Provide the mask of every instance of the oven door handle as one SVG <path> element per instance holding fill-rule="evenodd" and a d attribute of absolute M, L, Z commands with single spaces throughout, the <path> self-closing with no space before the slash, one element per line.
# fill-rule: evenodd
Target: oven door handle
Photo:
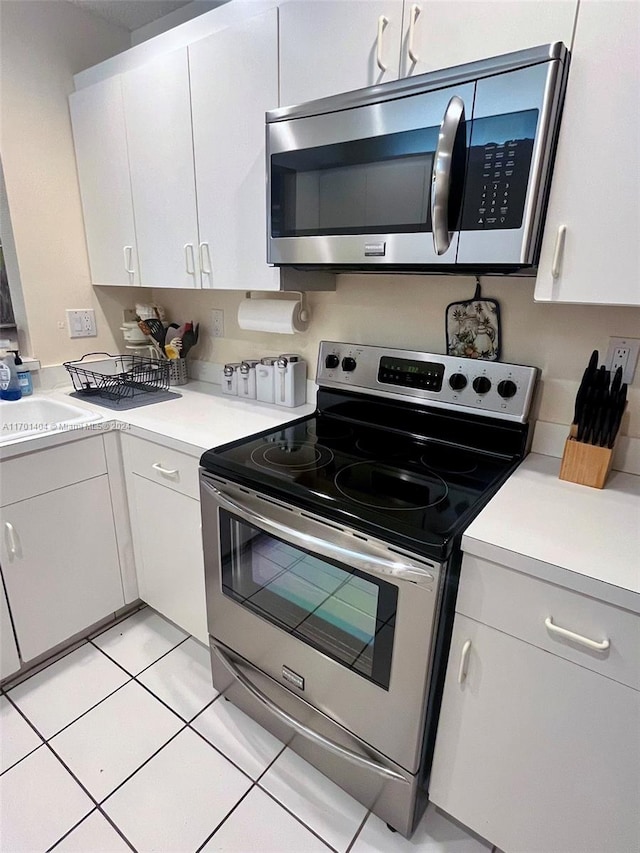
<path fill-rule="evenodd" d="M 364 757 L 346 748 L 303 724 L 288 713 L 280 708 L 245 676 L 223 650 L 218 642 L 210 638 L 212 649 L 214 653 L 230 674 L 263 706 L 271 713 L 303 737 L 350 762 L 366 769 L 400 782 L 407 783 L 406 779 L 399 773 L 379 763 Z"/>
<path fill-rule="evenodd" d="M 348 565 L 376 575 L 421 584 L 432 584 L 435 579 L 433 574 L 420 567 L 386 559 L 372 554 L 367 554 L 294 529 L 274 520 L 267 518 L 251 509 L 238 503 L 205 481 L 204 485 L 215 497 L 222 506 L 251 523 L 265 530 L 281 535 L 307 549 L 311 549 L 315 552 L 338 560 Z"/>

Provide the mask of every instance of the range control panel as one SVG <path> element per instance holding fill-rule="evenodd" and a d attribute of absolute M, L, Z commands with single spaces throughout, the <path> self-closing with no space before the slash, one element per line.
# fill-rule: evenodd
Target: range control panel
<path fill-rule="evenodd" d="M 349 389 L 424 404 L 521 422 L 527 421 L 538 372 L 537 368 L 500 362 L 492 362 L 413 351 L 354 344 L 323 341 L 320 345 L 317 373 L 317 384 L 323 387 Z"/>

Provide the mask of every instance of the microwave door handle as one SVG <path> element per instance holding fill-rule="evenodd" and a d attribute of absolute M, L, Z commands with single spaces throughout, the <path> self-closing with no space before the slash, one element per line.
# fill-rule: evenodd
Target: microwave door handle
<path fill-rule="evenodd" d="M 459 127 L 464 120 L 464 101 L 458 96 L 453 96 L 447 105 L 440 128 L 437 146 L 434 156 L 431 186 L 431 208 L 433 243 L 436 254 L 442 256 L 449 248 L 452 236 L 449 230 L 449 199 L 451 179 L 451 172 L 455 143 Z"/>
<path fill-rule="evenodd" d="M 365 554 L 294 529 L 268 518 L 237 502 L 203 480 L 204 487 L 212 493 L 221 505 L 250 523 L 274 534 L 283 536 L 306 549 L 312 549 L 319 553 L 333 558 L 341 562 L 383 577 L 425 584 L 434 583 L 434 575 L 418 566 L 403 563 L 385 559 L 372 554 Z"/>
<path fill-rule="evenodd" d="M 362 756 L 348 749 L 301 723 L 295 718 L 279 707 L 244 675 L 213 638 L 210 638 L 212 650 L 226 669 L 260 704 L 303 737 L 319 745 L 329 751 L 352 763 L 383 776 L 406 783 L 406 779 L 394 770 Z"/>

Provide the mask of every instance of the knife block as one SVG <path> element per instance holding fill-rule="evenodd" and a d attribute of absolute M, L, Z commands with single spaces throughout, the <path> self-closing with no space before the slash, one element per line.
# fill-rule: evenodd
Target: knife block
<path fill-rule="evenodd" d="M 559 475 L 559 479 L 600 489 L 604 488 L 612 464 L 614 449 L 587 444 L 579 441 L 570 434 L 566 441 Z"/>

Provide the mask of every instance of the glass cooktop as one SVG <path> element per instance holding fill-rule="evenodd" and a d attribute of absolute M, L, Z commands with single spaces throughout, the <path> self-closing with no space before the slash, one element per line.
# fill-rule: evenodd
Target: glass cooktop
<path fill-rule="evenodd" d="M 377 426 L 367 426 L 319 413 L 276 430 L 206 451 L 200 462 L 205 469 L 253 489 L 295 504 L 326 518 L 438 558 L 444 558 L 453 546 L 453 541 L 515 465 L 513 458 L 492 452 L 453 445 L 441 438 L 417 437 Z"/>

